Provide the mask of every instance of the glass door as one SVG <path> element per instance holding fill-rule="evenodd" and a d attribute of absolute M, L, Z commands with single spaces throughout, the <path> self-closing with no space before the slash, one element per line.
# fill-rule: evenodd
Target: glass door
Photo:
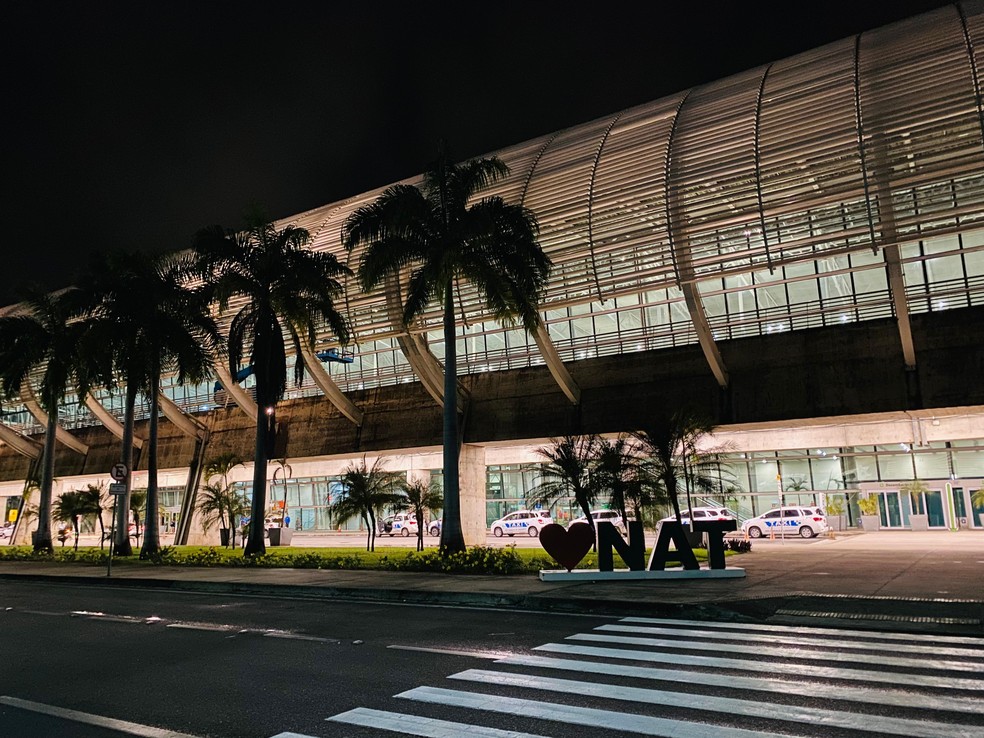
<path fill-rule="evenodd" d="M 883 528 L 900 528 L 903 526 L 902 515 L 899 492 L 896 491 L 878 492 L 879 513 L 881 526 Z"/>

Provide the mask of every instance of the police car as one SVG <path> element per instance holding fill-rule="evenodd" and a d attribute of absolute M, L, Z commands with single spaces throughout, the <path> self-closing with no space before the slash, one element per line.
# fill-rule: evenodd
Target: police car
<path fill-rule="evenodd" d="M 751 538 L 758 538 L 774 533 L 778 535 L 798 535 L 805 539 L 809 539 L 827 531 L 828 527 L 825 516 L 817 512 L 818 508 L 805 508 L 797 506 L 771 510 L 759 516 L 745 521 L 740 529 Z"/>
<path fill-rule="evenodd" d="M 537 537 L 544 526 L 553 522 L 548 511 L 540 511 L 520 510 L 509 514 L 500 519 L 493 522 L 490 527 L 492 533 L 496 538 L 506 535 L 511 537 L 517 533 Z"/>

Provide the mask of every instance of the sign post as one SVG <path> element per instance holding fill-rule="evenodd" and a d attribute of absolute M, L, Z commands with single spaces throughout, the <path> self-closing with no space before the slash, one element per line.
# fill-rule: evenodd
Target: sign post
<path fill-rule="evenodd" d="M 123 463 L 117 463 L 110 469 L 110 475 L 114 482 L 110 484 L 109 491 L 114 498 L 109 552 L 107 567 L 107 577 L 111 577 L 111 569 L 112 565 L 113 551 L 115 544 L 115 537 L 117 510 L 118 503 L 121 496 L 125 496 L 127 492 L 127 486 L 126 482 L 129 472 L 127 465 Z"/>

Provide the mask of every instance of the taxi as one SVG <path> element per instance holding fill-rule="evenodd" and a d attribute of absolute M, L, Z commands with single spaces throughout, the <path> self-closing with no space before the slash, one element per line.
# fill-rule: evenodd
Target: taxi
<path fill-rule="evenodd" d="M 757 517 L 746 520 L 742 525 L 741 530 L 751 538 L 760 538 L 766 535 L 798 535 L 803 538 L 809 539 L 827 531 L 828 527 L 825 516 L 817 512 L 817 508 L 805 508 L 797 506 L 771 510 Z"/>
<path fill-rule="evenodd" d="M 537 537 L 544 526 L 553 522 L 548 511 L 520 510 L 509 514 L 493 522 L 489 528 L 495 537 L 506 535 L 511 537 L 518 533 L 527 535 L 531 537 Z"/>
<path fill-rule="evenodd" d="M 396 515 L 383 521 L 383 532 L 392 537 L 398 535 L 405 537 L 412 535 L 416 536 L 418 532 L 418 526 L 416 516 L 412 513 L 405 513 Z"/>

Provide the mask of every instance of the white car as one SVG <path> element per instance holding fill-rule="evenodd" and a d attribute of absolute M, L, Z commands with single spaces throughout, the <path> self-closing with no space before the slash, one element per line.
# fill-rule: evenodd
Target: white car
<path fill-rule="evenodd" d="M 518 533 L 536 537 L 544 526 L 553 522 L 548 511 L 520 510 L 509 514 L 491 524 L 490 529 L 495 538 L 506 535 L 511 537 Z"/>
<path fill-rule="evenodd" d="M 412 535 L 417 536 L 418 528 L 416 517 L 413 513 L 402 513 L 386 519 L 380 523 L 382 533 L 384 533 L 392 537 L 398 535 L 405 537 Z"/>
<path fill-rule="evenodd" d="M 621 516 L 619 512 L 614 510 L 595 510 L 590 513 L 596 529 L 599 522 L 610 522 L 620 533 L 624 535 L 626 530 Z M 576 523 L 587 523 L 587 519 L 584 515 L 568 523 L 568 528 Z"/>
<path fill-rule="evenodd" d="M 726 508 L 720 507 L 696 507 L 689 510 L 685 508 L 681 508 L 681 524 L 685 526 L 689 526 L 691 512 L 695 521 L 710 521 L 735 520 L 734 514 Z M 669 516 L 658 521 L 659 524 L 676 520 L 675 516 Z"/>
<path fill-rule="evenodd" d="M 817 513 L 817 508 L 785 507 L 784 508 L 771 510 L 759 516 L 745 521 L 741 527 L 742 532 L 747 534 L 750 538 L 760 538 L 773 532 L 779 535 L 793 534 L 808 539 L 827 531 L 828 527 L 825 516 Z"/>

